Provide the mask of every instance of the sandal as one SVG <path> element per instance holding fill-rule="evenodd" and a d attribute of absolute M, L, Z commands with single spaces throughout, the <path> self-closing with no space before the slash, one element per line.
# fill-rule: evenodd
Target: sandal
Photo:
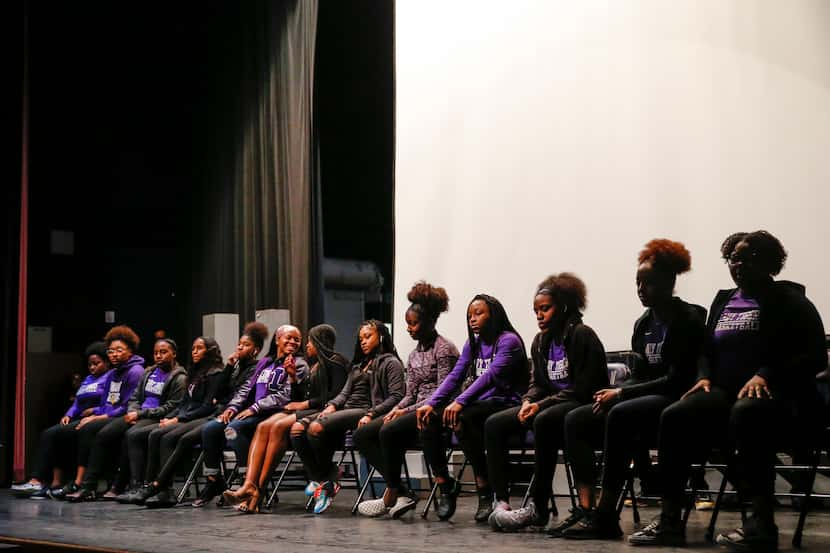
<path fill-rule="evenodd" d="M 239 504 L 236 508 L 240 513 L 254 514 L 259 513 L 260 509 L 260 493 L 258 488 L 254 488 L 252 492 L 248 494 L 248 500 Z"/>

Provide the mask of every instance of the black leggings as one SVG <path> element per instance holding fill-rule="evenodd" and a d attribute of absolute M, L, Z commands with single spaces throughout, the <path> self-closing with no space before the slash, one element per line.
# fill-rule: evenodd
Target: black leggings
<path fill-rule="evenodd" d="M 201 440 L 201 428 L 210 418 L 206 417 L 187 422 L 182 422 L 162 428 L 158 426 L 150 432 L 148 438 L 148 454 L 145 481 L 149 483 L 155 481 L 159 483 L 160 487 L 166 487 L 171 484 L 178 464 Z"/>
<path fill-rule="evenodd" d="M 416 413 L 411 411 L 385 424 L 381 417 L 358 429 L 354 433 L 354 443 L 361 453 L 373 467 L 383 475 L 388 488 L 398 490 L 401 485 L 401 468 L 404 462 L 406 450 L 416 444 L 418 436 Z"/>
<path fill-rule="evenodd" d="M 484 481 L 488 481 L 487 460 L 485 452 L 484 431 L 485 422 L 490 415 L 506 409 L 511 406 L 500 401 L 474 401 L 464 407 L 459 414 L 459 429 L 456 433 L 460 445 L 476 476 Z M 420 436 L 424 449 L 424 455 L 436 476 L 447 479 L 449 476 L 446 453 L 447 439 L 447 430 L 443 425 L 443 408 L 434 409 L 433 415 L 421 431 Z"/>
<path fill-rule="evenodd" d="M 52 483 L 53 469 L 58 468 L 69 471 L 73 468 L 77 455 L 75 450 L 77 445 L 77 426 L 80 420 L 75 420 L 66 425 L 58 424 L 48 428 L 41 433 L 32 476 L 48 486 Z"/>
<path fill-rule="evenodd" d="M 88 467 L 90 462 L 96 439 L 98 433 L 114 419 L 109 418 L 99 420 L 95 420 L 85 425 L 77 431 L 78 456 L 77 461 L 77 466 Z"/>
<path fill-rule="evenodd" d="M 553 480 L 559 449 L 563 447 L 564 439 L 564 421 L 567 413 L 580 405 L 575 401 L 565 401 L 540 410 L 532 420 L 521 423 L 518 419 L 519 406 L 505 410 L 488 417 L 485 426 L 485 432 L 487 443 L 487 464 L 489 468 L 490 481 L 498 501 L 509 501 L 509 449 L 518 436 L 519 440 L 515 445 L 520 446 L 528 429 L 533 429 L 535 441 L 535 475 L 533 497 L 537 508 L 542 512 L 547 512 L 552 490 Z"/>
<path fill-rule="evenodd" d="M 775 453 L 786 432 L 803 436 L 805 428 L 794 419 L 792 405 L 782 399 L 735 399 L 735 395 L 714 387 L 709 393 L 699 392 L 673 403 L 662 412 L 658 437 L 659 471 L 664 498 L 663 511 L 674 518 L 679 515 L 686 483 L 689 477 L 691 460 L 708 458 L 709 450 L 716 445 L 728 453 L 737 449 L 734 475 L 741 477 L 735 483 L 744 496 L 752 500 L 755 516 L 765 522 L 772 522 L 774 507 Z"/>
<path fill-rule="evenodd" d="M 643 449 L 647 452 L 650 446 L 656 445 L 658 427 L 661 413 L 672 401 L 670 397 L 659 395 L 650 395 L 618 402 L 607 411 L 594 413 L 591 405 L 583 405 L 571 411 L 565 419 L 565 451 L 571 467 L 576 485 L 593 488 L 596 482 L 596 469 L 594 450 L 603 448 L 602 494 L 599 508 L 608 512 L 614 511 L 625 483 L 627 470 L 630 463 Z"/>
<path fill-rule="evenodd" d="M 357 428 L 358 421 L 367 413 L 367 409 L 347 409 L 322 416 L 316 417 L 316 421 L 324 427 L 318 436 L 311 435 L 308 429 L 303 433 L 292 437 L 292 443 L 295 451 L 300 455 L 310 480 L 315 481 L 337 480 L 338 470 L 331 460 L 335 450 L 343 445 L 343 439 L 346 432 Z M 309 426 L 313 425 L 313 421 Z"/>

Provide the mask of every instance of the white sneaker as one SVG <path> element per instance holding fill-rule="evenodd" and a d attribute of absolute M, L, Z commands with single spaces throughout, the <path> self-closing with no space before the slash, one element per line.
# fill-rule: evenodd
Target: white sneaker
<path fill-rule="evenodd" d="M 502 529 L 498 521 L 499 516 L 503 513 L 512 510 L 508 502 L 502 501 L 497 501 L 491 513 L 488 518 L 488 523 L 490 527 L 494 530 L 498 531 Z"/>
<path fill-rule="evenodd" d="M 394 519 L 398 519 L 404 514 L 415 509 L 417 503 L 416 499 L 408 495 L 403 495 L 398 497 L 394 506 L 389 509 L 390 516 Z"/>
<path fill-rule="evenodd" d="M 494 522 L 497 526 L 496 529 L 507 532 L 513 532 L 531 525 L 538 525 L 541 523 L 536 510 L 535 505 L 531 500 L 526 507 L 515 510 L 503 511 L 496 517 Z"/>
<path fill-rule="evenodd" d="M 359 514 L 370 517 L 379 517 L 387 514 L 390 510 L 385 504 L 383 498 L 379 498 L 377 499 L 367 500 L 360 503 L 357 510 Z"/>
<path fill-rule="evenodd" d="M 38 492 L 43 488 L 42 484 L 38 483 L 33 483 L 29 481 L 21 484 L 12 485 L 11 490 L 18 493 L 26 493 L 26 494 Z"/>

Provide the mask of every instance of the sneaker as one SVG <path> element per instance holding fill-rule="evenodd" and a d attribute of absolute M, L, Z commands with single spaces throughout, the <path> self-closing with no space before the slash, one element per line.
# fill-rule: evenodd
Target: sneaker
<path fill-rule="evenodd" d="M 680 520 L 670 520 L 662 516 L 659 516 L 641 530 L 636 532 L 629 536 L 628 543 L 634 546 L 680 546 L 685 545 L 685 537 L 683 533 Z"/>
<path fill-rule="evenodd" d="M 712 497 L 710 493 L 698 493 L 695 498 L 695 510 L 700 511 L 709 511 L 713 509 L 715 505 L 715 502 Z"/>
<path fill-rule="evenodd" d="M 496 531 L 500 531 L 503 529 L 501 525 L 497 520 L 501 513 L 506 512 L 511 510 L 509 503 L 499 500 L 501 501 L 497 501 L 487 521 L 489 526 Z"/>
<path fill-rule="evenodd" d="M 456 510 L 458 496 L 461 490 L 459 482 L 451 480 L 443 485 L 439 485 L 439 492 L 435 500 L 436 504 L 436 514 L 440 520 L 445 521 L 451 518 L 454 514 Z M 444 490 L 450 490 L 445 492 Z"/>
<path fill-rule="evenodd" d="M 606 515 L 599 511 L 594 510 L 580 520 L 574 525 L 562 531 L 561 536 L 566 539 L 583 540 L 604 540 L 619 539 L 623 534 L 622 530 L 619 525 L 619 520 L 615 513 Z"/>
<path fill-rule="evenodd" d="M 130 504 L 142 505 L 150 498 L 155 495 L 159 491 L 151 484 L 146 484 L 140 488 L 130 495 L 129 500 Z"/>
<path fill-rule="evenodd" d="M 563 532 L 576 524 L 586 516 L 586 512 L 580 507 L 575 507 L 567 518 L 555 526 L 547 528 L 545 531 L 550 537 L 556 538 L 561 537 Z"/>
<path fill-rule="evenodd" d="M 175 506 L 177 502 L 177 498 L 173 489 L 168 487 L 168 488 L 163 489 L 151 497 L 147 498 L 144 502 L 145 507 L 152 509 L 159 508 L 167 508 Z"/>
<path fill-rule="evenodd" d="M 398 519 L 406 513 L 415 509 L 417 504 L 417 498 L 411 494 L 405 494 L 398 497 L 394 506 L 389 509 L 390 516 L 394 519 Z"/>
<path fill-rule="evenodd" d="M 314 514 L 320 514 L 329 508 L 334 498 L 340 490 L 340 486 L 338 482 L 327 481 L 320 486 L 315 493 L 314 498 L 315 498 L 313 510 Z"/>
<path fill-rule="evenodd" d="M 68 494 L 73 494 L 78 491 L 79 487 L 74 481 L 71 481 L 62 487 L 51 490 L 51 498 L 58 500 L 64 500 Z"/>
<path fill-rule="evenodd" d="M 39 490 L 29 494 L 28 497 L 29 499 L 38 500 L 49 499 L 51 496 L 51 491 L 47 486 L 42 486 Z"/>
<path fill-rule="evenodd" d="M 360 503 L 357 510 L 360 515 L 371 517 L 379 517 L 387 514 L 391 510 L 386 505 L 383 498 L 379 498 L 377 499 L 367 500 Z"/>
<path fill-rule="evenodd" d="M 41 483 L 36 483 L 29 481 L 24 483 L 12 485 L 10 489 L 18 496 L 27 496 L 34 493 L 38 492 L 45 488 Z"/>
<path fill-rule="evenodd" d="M 530 501 L 526 507 L 514 510 L 510 510 L 494 511 L 493 524 L 498 528 L 494 528 L 506 532 L 513 532 L 530 526 L 543 527 L 547 524 L 547 516 L 540 514 L 537 510 L 534 502 Z"/>
<path fill-rule="evenodd" d="M 65 495 L 66 501 L 73 502 L 77 502 L 94 501 L 96 498 L 96 490 L 90 487 L 83 486 L 73 493 Z"/>
<path fill-rule="evenodd" d="M 478 499 L 478 506 L 474 518 L 477 523 L 482 523 L 487 522 L 488 519 L 493 510 L 494 505 L 492 492 L 488 491 L 484 492 L 479 492 Z"/>
<path fill-rule="evenodd" d="M 113 487 L 111 487 L 102 495 L 100 499 L 104 501 L 115 501 L 118 496 L 119 496 L 119 492 Z"/>
<path fill-rule="evenodd" d="M 137 494 L 140 488 L 135 487 L 124 491 L 123 493 L 117 495 L 114 500 L 120 504 L 128 504 L 132 503 L 131 498 Z"/>
<path fill-rule="evenodd" d="M 219 475 L 212 479 L 208 479 L 206 485 L 202 488 L 198 497 L 192 502 L 192 506 L 196 508 L 202 507 L 209 503 L 212 499 L 221 494 L 227 489 L 227 486 L 223 476 Z"/>
<path fill-rule="evenodd" d="M 307 485 L 304 490 L 306 497 L 313 497 L 320 486 L 320 483 L 316 481 L 310 481 Z"/>
<path fill-rule="evenodd" d="M 773 553 L 778 551 L 778 528 L 774 523 L 768 527 L 763 527 L 757 523 L 756 519 L 751 518 L 746 521 L 744 526 L 736 529 L 728 533 L 718 535 L 716 539 L 716 543 L 727 547 L 730 551 L 758 553 Z"/>

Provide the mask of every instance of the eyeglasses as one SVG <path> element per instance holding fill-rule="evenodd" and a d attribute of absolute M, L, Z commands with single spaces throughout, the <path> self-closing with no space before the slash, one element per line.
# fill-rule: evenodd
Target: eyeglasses
<path fill-rule="evenodd" d="M 725 261 L 728 265 L 733 266 L 740 264 L 749 264 L 753 262 L 757 256 L 757 252 L 744 252 L 733 253 L 728 256 Z"/>
<path fill-rule="evenodd" d="M 117 354 L 121 354 L 128 350 L 122 347 L 116 347 L 118 348 L 113 348 L 107 349 L 107 354 L 111 354 L 115 353 Z"/>

